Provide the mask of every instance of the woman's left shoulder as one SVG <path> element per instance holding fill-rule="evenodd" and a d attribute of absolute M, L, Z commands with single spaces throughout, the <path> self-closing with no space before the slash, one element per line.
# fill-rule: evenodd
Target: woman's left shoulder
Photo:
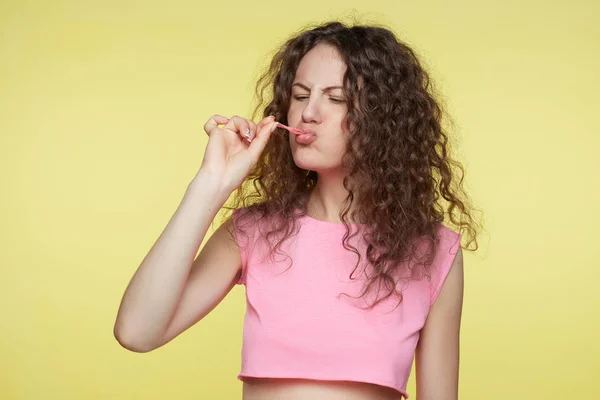
<path fill-rule="evenodd" d="M 437 298 L 448 276 L 452 271 L 454 275 L 462 275 L 463 260 L 461 242 L 461 234 L 457 231 L 443 224 L 439 224 L 437 232 L 439 241 L 436 253 L 434 257 L 431 303 L 433 304 Z"/>
<path fill-rule="evenodd" d="M 444 223 L 439 223 L 437 226 L 437 233 L 438 237 L 442 240 L 456 240 L 460 239 L 461 235 L 461 233 L 454 228 L 449 227 L 449 226 Z"/>

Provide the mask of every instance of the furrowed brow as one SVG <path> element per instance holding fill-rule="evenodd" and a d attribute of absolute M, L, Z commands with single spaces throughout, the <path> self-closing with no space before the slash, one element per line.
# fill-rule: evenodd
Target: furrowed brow
<path fill-rule="evenodd" d="M 331 90 L 339 89 L 343 89 L 343 87 L 341 86 L 329 86 L 322 89 L 322 91 L 323 93 L 333 91 Z M 310 92 L 310 88 L 303 84 L 298 82 L 297 82 L 293 84 L 292 87 L 296 86 L 301 88 L 305 90 Z"/>

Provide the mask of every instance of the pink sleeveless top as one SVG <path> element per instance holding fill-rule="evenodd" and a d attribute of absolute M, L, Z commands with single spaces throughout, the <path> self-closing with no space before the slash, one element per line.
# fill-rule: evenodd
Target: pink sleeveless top
<path fill-rule="evenodd" d="M 298 221 L 300 231 L 282 246 L 282 254 L 274 254 L 274 261 L 268 257 L 268 244 L 261 238 L 261 229 L 249 219 L 241 223 L 237 209 L 233 215 L 236 236 L 240 247 L 242 269 L 238 284 L 245 284 L 247 308 L 244 323 L 241 370 L 238 379 L 242 380 L 246 377 L 295 378 L 318 380 L 339 380 L 365 382 L 393 388 L 407 398 L 406 385 L 409 378 L 420 331 L 424 324 L 431 306 L 436 299 L 460 245 L 460 235 L 443 225 L 439 227 L 440 242 L 431 271 L 431 279 L 423 278 L 402 283 L 403 301 L 398 307 L 398 297 L 392 296 L 372 309 L 364 309 L 372 303 L 359 298 L 364 282 L 359 269 L 349 278 L 359 258 L 341 245 L 346 230 L 343 224 L 320 221 L 304 215 Z M 364 256 L 365 247 L 357 238 L 349 240 Z M 240 227 L 246 234 L 240 235 Z"/>

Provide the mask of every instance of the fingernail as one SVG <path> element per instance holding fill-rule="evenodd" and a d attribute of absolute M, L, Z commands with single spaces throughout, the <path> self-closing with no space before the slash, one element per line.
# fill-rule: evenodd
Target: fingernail
<path fill-rule="evenodd" d="M 249 140 L 251 137 L 251 131 L 248 129 L 246 129 L 245 131 L 245 135 Z"/>

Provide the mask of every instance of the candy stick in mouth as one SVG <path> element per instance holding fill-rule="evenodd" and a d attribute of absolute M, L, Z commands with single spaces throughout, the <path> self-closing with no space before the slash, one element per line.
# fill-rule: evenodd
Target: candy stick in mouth
<path fill-rule="evenodd" d="M 306 134 L 308 134 L 307 133 L 299 129 L 290 127 L 287 126 L 278 122 L 277 121 L 277 126 L 287 130 L 292 133 L 297 135 Z"/>

